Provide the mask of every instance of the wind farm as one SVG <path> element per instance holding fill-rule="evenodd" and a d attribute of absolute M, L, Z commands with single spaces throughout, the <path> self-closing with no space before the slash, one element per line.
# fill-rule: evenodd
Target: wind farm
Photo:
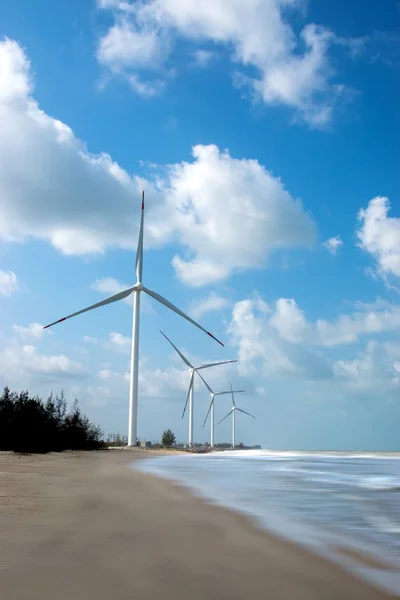
<path fill-rule="evenodd" d="M 224 345 L 220 340 L 192 318 L 165 298 L 156 292 L 143 285 L 143 258 L 145 195 L 142 190 L 139 231 L 135 266 L 136 278 L 136 283 L 132 286 L 89 306 L 72 313 L 43 327 L 47 329 L 74 317 L 109 304 L 125 299 L 133 293 L 133 308 L 130 375 L 128 431 L 128 447 L 135 447 L 138 443 L 138 433 L 137 429 L 138 417 L 139 373 L 140 306 L 140 293 L 144 293 L 177 314 L 200 330 L 223 347 Z M 237 359 L 218 361 L 194 366 L 162 331 L 160 332 L 175 350 L 189 370 L 189 386 L 182 414 L 183 420 L 189 403 L 188 436 L 188 442 L 189 448 L 193 447 L 194 439 L 194 384 L 195 376 L 197 372 L 212 397 L 205 421 L 211 409 L 212 413 L 211 422 L 211 447 L 214 447 L 214 397 L 218 395 L 226 395 L 227 391 L 214 393 L 201 375 L 199 371 L 222 365 L 237 363 Z M 234 392 L 231 385 L 231 392 L 233 403 L 233 408 L 227 416 L 232 413 L 233 425 L 232 447 L 235 448 L 235 409 Z M 242 392 L 245 390 L 237 390 L 236 393 Z M 238 409 L 241 413 L 245 411 Z"/>
<path fill-rule="evenodd" d="M 386 600 L 400 597 L 400 240 L 398 78 L 400 1 L 292 0 L 2 0 L 0 24 L 0 600 Z"/>

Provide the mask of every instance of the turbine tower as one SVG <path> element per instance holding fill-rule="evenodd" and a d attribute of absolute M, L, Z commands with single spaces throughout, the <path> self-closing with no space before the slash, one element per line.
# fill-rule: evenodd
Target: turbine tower
<path fill-rule="evenodd" d="M 210 389 L 208 385 L 201 376 L 199 372 L 201 370 L 224 364 L 227 364 L 237 362 L 237 360 L 229 360 L 204 364 L 197 367 L 194 367 L 165 334 L 161 330 L 161 333 L 176 351 L 189 369 L 190 377 L 189 382 L 189 386 L 184 409 L 182 414 L 182 418 L 184 417 L 189 400 L 189 446 L 192 447 L 193 443 L 194 408 L 193 401 L 193 393 L 194 375 L 196 371 L 209 390 Z"/>
<path fill-rule="evenodd" d="M 238 411 L 252 417 L 252 418 L 256 419 L 257 418 L 253 415 L 237 407 L 235 401 L 234 396 L 234 392 L 232 388 L 232 384 L 230 384 L 232 397 L 233 405 L 231 409 L 228 413 L 218 424 L 222 423 L 225 419 L 229 417 L 230 414 L 232 414 L 232 447 L 234 450 L 235 446 L 235 415 L 236 411 Z"/>
<path fill-rule="evenodd" d="M 157 293 L 144 286 L 142 282 L 143 260 L 143 238 L 144 216 L 144 192 L 142 192 L 141 216 L 136 261 L 136 275 L 137 281 L 135 285 L 90 306 L 69 315 L 44 327 L 45 329 L 73 317 L 88 311 L 123 299 L 134 293 L 133 312 L 132 341 L 132 346 L 130 376 L 129 414 L 128 431 L 128 446 L 135 446 L 137 442 L 137 409 L 138 397 L 139 341 L 140 299 L 140 293 L 143 292 L 150 296 L 200 329 L 223 346 L 224 344 L 190 317 L 166 299 Z"/>
<path fill-rule="evenodd" d="M 242 393 L 246 390 L 234 390 L 232 393 L 232 387 L 229 391 L 214 392 L 209 385 L 199 373 L 199 375 L 203 381 L 210 393 L 211 398 L 207 413 L 203 423 L 203 428 L 207 421 L 208 417 L 211 411 L 211 426 L 210 441 L 210 445 L 213 449 L 214 445 L 214 425 L 215 419 L 214 412 L 215 414 L 214 399 L 217 396 L 224 395 L 233 393 Z"/>

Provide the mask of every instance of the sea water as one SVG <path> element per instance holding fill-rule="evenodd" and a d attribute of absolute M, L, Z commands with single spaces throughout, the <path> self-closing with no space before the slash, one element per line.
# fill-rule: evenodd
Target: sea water
<path fill-rule="evenodd" d="M 279 535 L 306 546 L 329 559 L 337 560 L 344 567 L 400 596 L 400 455 L 377 453 L 347 453 L 279 452 L 264 450 L 209 453 L 202 455 L 174 455 L 145 460 L 135 464 L 135 468 L 177 481 L 209 501 L 241 511 L 253 518 L 257 523 Z M 351 553 L 343 552 L 343 548 L 351 549 Z"/>

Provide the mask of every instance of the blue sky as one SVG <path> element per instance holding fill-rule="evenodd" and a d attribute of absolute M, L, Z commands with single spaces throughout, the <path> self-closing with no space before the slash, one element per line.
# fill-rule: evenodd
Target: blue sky
<path fill-rule="evenodd" d="M 0 384 L 43 394 L 63 388 L 71 400 L 77 394 L 86 412 L 108 433 L 126 432 L 131 308 L 126 301 L 81 316 L 44 333 L 41 326 L 135 283 L 134 266 L 141 189 L 146 191 L 144 282 L 193 316 L 225 342 L 225 350 L 162 307 L 146 301 L 142 310 L 139 418 L 139 437 L 156 439 L 167 426 L 186 442 L 187 422 L 179 419 L 189 377 L 158 332 L 162 329 L 197 362 L 238 357 L 238 366 L 210 370 L 209 383 L 220 390 L 231 382 L 248 390 L 241 400 L 243 408 L 257 415 L 257 421 L 238 418 L 237 439 L 274 448 L 399 449 L 400 387 L 400 251 L 398 71 L 400 63 L 399 2 L 370 0 L 360 12 L 359 2 L 284 0 L 209 1 L 181 0 L 95 0 L 60 2 L 20 0 L 2 3 L 0 47 Z M 197 386 L 195 438 L 206 440 L 210 431 L 201 427 L 207 404 L 207 391 Z M 216 429 L 218 440 L 230 438 L 229 422 Z M 216 415 L 227 413 L 230 400 L 221 397 Z"/>

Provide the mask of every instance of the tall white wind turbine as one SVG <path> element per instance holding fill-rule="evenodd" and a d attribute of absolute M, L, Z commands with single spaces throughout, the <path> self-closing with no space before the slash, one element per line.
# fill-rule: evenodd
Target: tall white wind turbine
<path fill-rule="evenodd" d="M 235 401 L 233 388 L 232 390 L 232 384 L 230 384 L 231 389 L 232 399 L 233 405 L 231 409 L 228 413 L 218 424 L 222 423 L 225 419 L 229 417 L 230 414 L 232 414 L 232 447 L 234 450 L 235 446 L 235 415 L 236 411 L 238 411 L 252 417 L 252 418 L 256 419 L 257 418 L 253 415 L 237 407 Z"/>
<path fill-rule="evenodd" d="M 203 423 L 203 428 L 207 421 L 208 417 L 211 411 L 211 426 L 210 441 L 210 445 L 213 449 L 214 445 L 214 429 L 215 415 L 214 398 L 217 396 L 235 393 L 242 393 L 246 390 L 234 390 L 232 393 L 232 388 L 227 391 L 214 392 L 209 385 L 204 379 L 199 372 L 199 375 L 203 381 L 210 393 L 210 402 L 206 416 Z"/>
<path fill-rule="evenodd" d="M 200 375 L 199 371 L 205 369 L 224 364 L 227 364 L 237 362 L 237 360 L 229 360 L 204 364 L 197 367 L 193 366 L 189 361 L 179 350 L 165 334 L 161 331 L 162 334 L 175 350 L 189 369 L 190 377 L 188 391 L 184 408 L 182 415 L 182 419 L 184 417 L 188 403 L 189 401 L 189 446 L 192 447 L 193 443 L 194 408 L 193 399 L 194 376 L 196 372 L 198 373 L 208 389 L 210 389 L 208 385 Z"/>
<path fill-rule="evenodd" d="M 224 344 L 199 324 L 166 299 L 157 293 L 144 286 L 142 282 L 143 260 L 143 237 L 144 215 L 144 192 L 142 192 L 141 216 L 136 261 L 136 275 L 137 281 L 135 285 L 90 306 L 69 315 L 44 327 L 47 328 L 78 315 L 91 310 L 123 299 L 134 293 L 133 312 L 132 345 L 130 376 L 129 414 L 128 433 L 128 446 L 134 446 L 137 442 L 137 410 L 138 394 L 139 340 L 140 298 L 140 293 L 143 292 L 150 296 L 194 325 L 200 329 L 223 346 Z"/>

